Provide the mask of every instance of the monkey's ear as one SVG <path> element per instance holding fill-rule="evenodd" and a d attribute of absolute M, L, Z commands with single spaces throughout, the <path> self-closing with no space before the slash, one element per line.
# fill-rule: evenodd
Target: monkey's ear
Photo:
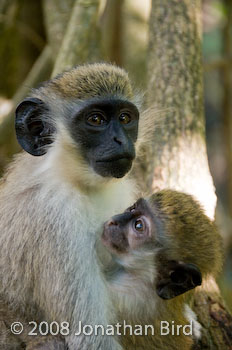
<path fill-rule="evenodd" d="M 202 279 L 201 273 L 199 269 L 196 265 L 189 263 L 185 263 L 178 261 L 169 261 L 166 266 L 162 268 L 162 271 L 158 279 L 158 282 L 156 286 L 157 294 L 163 299 L 171 299 L 188 291 L 195 288 L 197 286 L 201 285 Z"/>
<path fill-rule="evenodd" d="M 27 98 L 18 105 L 16 109 L 16 113 L 15 126 L 17 139 L 19 143 L 24 150 L 32 155 L 36 156 L 40 156 L 46 153 L 47 149 L 47 145 L 51 144 L 53 141 L 52 135 L 54 134 L 54 127 L 49 124 L 47 116 L 48 114 L 48 109 L 45 103 L 41 100 L 37 98 Z"/>

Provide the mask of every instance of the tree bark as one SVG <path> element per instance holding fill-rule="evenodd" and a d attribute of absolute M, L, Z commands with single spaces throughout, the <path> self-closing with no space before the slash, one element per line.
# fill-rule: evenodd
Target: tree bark
<path fill-rule="evenodd" d="M 101 24 L 102 30 L 102 43 L 104 47 L 104 58 L 108 61 L 112 62 L 118 65 L 118 66 L 122 66 L 122 43 L 123 27 L 122 12 L 122 8 L 125 0 L 107 0 L 104 12 L 102 16 Z"/>
<path fill-rule="evenodd" d="M 55 65 L 52 76 L 58 75 L 57 74 L 78 64 L 97 61 L 100 57 L 99 48 L 99 31 L 98 22 L 99 0 L 76 0 L 73 7 L 71 17 L 65 33 L 59 53 Z"/>
<path fill-rule="evenodd" d="M 147 150 L 148 156 L 143 166 L 147 186 L 156 191 L 167 187 L 192 194 L 202 205 L 209 217 L 213 218 L 216 204 L 216 197 L 212 179 L 209 170 L 206 150 L 203 101 L 201 41 L 201 0 L 153 0 L 150 22 L 150 36 L 148 70 L 149 79 L 148 83 L 147 106 L 163 111 L 161 116 L 157 122 L 158 124 L 151 147 Z M 196 294 L 194 305 L 199 320 L 203 327 L 203 338 L 198 345 L 198 349 L 232 349 L 232 342 L 231 335 L 232 319 L 225 308 L 216 283 L 213 279 L 210 284 L 203 286 Z"/>
<path fill-rule="evenodd" d="M 52 0 L 46 1 L 48 0 L 43 0 L 43 8 L 44 18 L 47 36 L 48 42 L 52 50 L 52 55 L 54 62 L 60 49 L 61 44 L 70 19 L 72 8 L 73 8 L 74 0 Z"/>
<path fill-rule="evenodd" d="M 188 0 L 181 1 L 175 0 L 154 0 L 152 10 L 150 24 L 150 42 L 148 76 L 149 76 L 147 102 L 149 106 L 155 105 L 158 110 L 168 110 L 163 118 L 155 135 L 153 148 L 154 172 L 152 187 L 156 189 L 168 187 L 187 192 L 194 195 L 202 204 L 209 216 L 213 219 L 216 203 L 216 198 L 213 184 L 208 165 L 205 141 L 205 132 L 203 106 L 202 67 L 201 44 L 201 4 L 199 0 L 192 1 Z"/>

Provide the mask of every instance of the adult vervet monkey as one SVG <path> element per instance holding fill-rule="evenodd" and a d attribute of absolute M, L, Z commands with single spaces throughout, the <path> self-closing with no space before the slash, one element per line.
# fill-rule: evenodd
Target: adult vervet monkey
<path fill-rule="evenodd" d="M 81 335 L 75 336 L 79 321 L 88 325 L 108 325 L 113 319 L 112 308 L 98 262 L 95 245 L 99 229 L 108 218 L 134 202 L 135 198 L 134 184 L 126 175 L 131 168 L 135 155 L 135 145 L 138 135 L 139 112 L 135 104 L 129 79 L 124 70 L 108 64 L 94 64 L 76 67 L 43 84 L 40 88 L 33 90 L 32 95 L 20 103 L 16 111 L 16 133 L 19 143 L 26 152 L 18 156 L 1 182 L 0 193 L 0 244 L 1 248 L 0 265 L 0 295 L 6 306 L 27 321 L 46 322 L 56 321 L 60 326 L 63 321 L 69 323 L 65 340 L 70 350 L 88 349 L 115 350 L 121 349 L 116 339 L 110 336 Z"/>
<path fill-rule="evenodd" d="M 188 305 L 191 300 L 192 292 L 186 293 L 198 286 L 212 276 L 216 277 L 222 266 L 222 240 L 216 226 L 205 214 L 197 202 L 189 195 L 171 190 L 163 190 L 152 195 L 146 200 L 141 198 L 123 213 L 115 216 L 105 224 L 102 239 L 103 243 L 112 254 L 113 260 L 105 269 L 109 288 L 111 292 L 114 304 L 118 310 L 118 320 L 126 320 L 126 325 L 142 325 L 142 335 L 131 335 L 128 326 L 126 336 L 122 333 L 121 341 L 124 348 L 128 350 L 161 350 L 165 349 L 188 350 L 192 348 L 194 337 L 200 337 L 200 326 L 194 313 Z M 153 325 L 154 334 L 148 331 L 148 335 L 144 335 L 145 325 Z"/>

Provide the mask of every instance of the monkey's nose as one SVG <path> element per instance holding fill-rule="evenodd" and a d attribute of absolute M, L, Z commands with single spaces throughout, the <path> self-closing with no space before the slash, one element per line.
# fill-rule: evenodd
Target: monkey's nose
<path fill-rule="evenodd" d="M 122 141 L 116 137 L 114 137 L 114 141 L 120 145 L 122 145 Z"/>

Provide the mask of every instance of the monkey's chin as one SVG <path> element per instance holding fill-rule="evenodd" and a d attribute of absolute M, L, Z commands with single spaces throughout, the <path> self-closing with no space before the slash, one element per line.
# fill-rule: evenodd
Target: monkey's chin
<path fill-rule="evenodd" d="M 101 241 L 103 245 L 111 250 L 110 247 L 111 249 L 111 244 L 109 238 L 106 233 L 105 231 L 104 231 L 101 237 Z"/>
<path fill-rule="evenodd" d="M 122 252 L 118 247 L 118 246 L 113 244 L 111 240 L 103 234 L 101 238 L 101 240 L 103 244 L 111 254 L 116 254 L 116 255 L 120 253 L 122 253 Z"/>
<path fill-rule="evenodd" d="M 103 177 L 120 178 L 124 177 L 130 170 L 132 166 L 133 160 L 126 158 L 116 160 L 112 161 L 99 161 L 94 164 L 94 169 L 97 174 Z"/>
<path fill-rule="evenodd" d="M 102 244 L 106 247 L 109 252 L 115 255 L 126 253 L 127 249 L 127 245 L 126 242 L 123 242 L 122 237 L 120 230 L 114 229 L 106 223 L 105 222 L 103 233 L 101 237 Z"/>

